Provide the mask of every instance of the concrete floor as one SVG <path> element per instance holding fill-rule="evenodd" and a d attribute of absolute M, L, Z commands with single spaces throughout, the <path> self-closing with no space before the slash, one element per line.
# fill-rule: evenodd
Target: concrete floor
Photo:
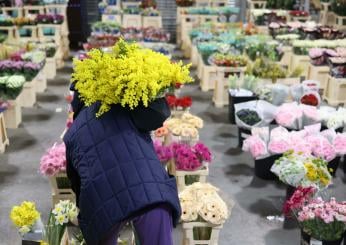
<path fill-rule="evenodd" d="M 212 92 L 205 93 L 200 91 L 197 85 L 191 85 L 184 88 L 183 94 L 192 96 L 193 100 L 192 112 L 204 119 L 205 125 L 200 134 L 200 139 L 213 150 L 214 160 L 210 169 L 209 181 L 221 189 L 222 196 L 229 204 L 234 203 L 231 217 L 226 223 L 220 235 L 220 245 L 259 245 L 263 244 L 274 245 L 299 245 L 299 231 L 294 224 L 285 224 L 279 220 L 268 220 L 267 216 L 279 216 L 285 193 L 285 186 L 279 183 L 260 180 L 253 176 L 253 160 L 250 155 L 237 148 L 237 127 L 229 124 L 227 118 L 227 108 L 216 109 L 211 102 Z M 0 245 L 13 245 L 20 244 L 20 238 L 8 217 L 11 207 L 25 200 L 35 201 L 45 221 L 51 205 L 49 180 L 38 173 L 39 160 L 46 148 L 50 146 L 57 141 L 65 126 L 66 114 L 66 104 L 64 97 L 68 90 L 69 78 L 72 70 L 70 65 L 59 71 L 55 80 L 49 81 L 48 90 L 43 94 L 38 95 L 37 105 L 33 108 L 23 110 L 23 122 L 19 129 L 8 131 L 11 143 L 5 154 L 0 155 Z M 343 172 L 339 170 L 331 191 L 341 200 L 346 200 L 346 193 L 345 189 L 346 179 Z M 179 227 L 175 231 L 175 244 L 181 244 L 181 231 Z M 62 108 L 62 113 L 57 111 Z"/>

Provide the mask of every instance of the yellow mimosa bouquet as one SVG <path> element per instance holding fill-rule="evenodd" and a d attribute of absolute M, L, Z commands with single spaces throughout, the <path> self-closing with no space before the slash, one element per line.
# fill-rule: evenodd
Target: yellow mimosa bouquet
<path fill-rule="evenodd" d="M 173 63 L 164 55 L 145 48 L 141 48 L 136 44 L 130 44 L 121 39 L 112 49 L 111 52 L 103 52 L 97 49 L 91 50 L 88 54 L 88 58 L 83 60 L 74 60 L 74 72 L 72 75 L 72 82 L 75 82 L 75 88 L 80 93 L 80 97 L 87 107 L 97 102 L 101 102 L 97 117 L 110 110 L 111 105 L 116 104 L 133 109 L 140 105 L 147 107 L 150 102 L 163 95 L 166 90 L 175 86 L 176 83 L 188 83 L 194 81 L 190 76 L 189 69 L 190 65 L 183 65 L 182 62 L 177 63 Z"/>

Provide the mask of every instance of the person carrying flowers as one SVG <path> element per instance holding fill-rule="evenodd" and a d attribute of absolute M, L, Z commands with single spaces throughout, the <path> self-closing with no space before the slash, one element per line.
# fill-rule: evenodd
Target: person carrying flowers
<path fill-rule="evenodd" d="M 76 92 L 72 104 L 75 119 L 71 127 L 64 136 L 66 147 L 67 173 L 71 180 L 73 189 L 76 193 L 77 201 L 80 211 L 78 218 L 79 224 L 87 244 L 116 244 L 119 231 L 125 223 L 132 222 L 140 241 L 141 245 L 172 245 L 172 226 L 176 224 L 179 219 L 181 212 L 175 178 L 170 178 L 156 155 L 149 132 L 162 126 L 163 122 L 170 114 L 169 108 L 164 97 L 166 91 L 178 83 L 192 82 L 189 72 L 189 66 L 185 66 L 180 63 L 173 63 L 165 56 L 147 49 L 140 48 L 135 44 L 129 44 L 121 39 L 113 48 L 111 52 L 106 53 L 95 49 L 88 52 L 88 58 L 82 61 L 74 60 L 74 72 L 72 76 L 72 86 Z"/>

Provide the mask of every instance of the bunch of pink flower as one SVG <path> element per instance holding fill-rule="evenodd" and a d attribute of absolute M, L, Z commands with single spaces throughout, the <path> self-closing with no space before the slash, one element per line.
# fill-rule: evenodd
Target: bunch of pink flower
<path fill-rule="evenodd" d="M 309 144 L 311 148 L 312 154 L 317 157 L 319 157 L 329 162 L 329 161 L 333 160 L 336 156 L 336 152 L 333 145 L 329 142 L 329 140 L 321 135 L 314 135 L 306 138 L 306 140 Z"/>
<path fill-rule="evenodd" d="M 265 156 L 267 154 L 268 154 L 266 145 L 265 143 L 259 136 L 255 135 L 247 138 L 243 143 L 243 148 L 242 146 L 243 151 L 249 151 L 255 159 Z"/>
<path fill-rule="evenodd" d="M 155 142 L 154 140 L 154 148 L 157 155 L 161 163 L 166 163 L 173 158 L 173 153 L 171 147 L 167 146 L 164 146 L 160 141 L 156 140 Z"/>
<path fill-rule="evenodd" d="M 49 148 L 46 153 L 41 159 L 40 164 L 40 172 L 44 175 L 49 176 L 53 176 L 61 172 L 66 170 L 66 150 L 65 145 L 66 144 L 63 143 L 59 144 L 54 144 L 53 147 Z"/>
<path fill-rule="evenodd" d="M 299 210 L 312 198 L 316 191 L 317 190 L 313 187 L 304 187 L 298 186 L 290 199 L 285 202 L 283 207 L 283 211 L 286 216 L 290 216 L 291 212 L 297 212 L 297 210 Z"/>
<path fill-rule="evenodd" d="M 336 202 L 335 198 L 331 198 L 330 201 L 325 201 L 319 197 L 309 202 L 306 206 L 302 207 L 302 210 L 298 214 L 298 221 L 301 222 L 317 219 L 322 221 L 327 224 L 331 223 L 335 221 L 339 221 L 345 223 L 346 223 L 346 202 Z"/>
<path fill-rule="evenodd" d="M 194 171 L 199 169 L 204 166 L 203 165 L 204 162 L 210 162 L 211 160 L 211 154 L 209 150 L 205 145 L 201 143 L 197 143 L 196 145 L 192 146 L 186 144 L 178 143 L 173 143 L 171 146 L 176 167 L 177 170 Z"/>
<path fill-rule="evenodd" d="M 337 134 L 334 140 L 334 144 L 335 150 L 338 154 L 343 155 L 345 155 L 346 153 L 346 134 L 344 133 L 342 134 Z"/>

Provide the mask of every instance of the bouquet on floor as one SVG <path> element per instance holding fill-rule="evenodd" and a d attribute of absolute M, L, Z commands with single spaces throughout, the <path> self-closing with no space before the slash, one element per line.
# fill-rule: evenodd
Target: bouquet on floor
<path fill-rule="evenodd" d="M 341 241 L 346 230 L 346 202 L 337 202 L 335 198 L 333 197 L 328 200 L 323 200 L 322 197 L 315 197 L 317 191 L 312 188 L 305 188 L 299 187 L 285 205 L 287 213 L 293 213 L 296 217 L 302 230 L 302 237 L 305 242 L 310 242 L 311 237 L 320 241 L 333 242 L 340 241 L 337 243 L 332 244 L 341 244 Z"/>
<path fill-rule="evenodd" d="M 72 80 L 81 97 L 81 100 L 88 106 L 98 102 L 100 103 L 100 108 L 96 115 L 99 116 L 110 110 L 111 105 L 115 104 L 119 104 L 132 110 L 140 105 L 148 106 L 148 104 L 157 98 L 164 96 L 166 91 L 177 83 L 188 83 L 193 81 L 189 74 L 189 65 L 186 66 L 181 63 L 173 63 L 165 56 L 148 49 L 141 48 L 136 44 L 128 44 L 124 40 L 120 40 L 112 49 L 110 53 L 105 53 L 99 50 L 93 50 L 88 53 L 88 58 L 81 60 L 74 60 L 75 67 L 72 76 Z"/>
<path fill-rule="evenodd" d="M 210 184 L 202 183 L 198 182 L 186 187 L 179 195 L 179 197 L 181 204 L 182 210 L 182 214 L 181 218 L 183 222 L 206 222 L 210 223 L 214 225 L 222 225 L 226 221 L 230 214 L 231 208 L 229 209 L 226 204 L 221 198 L 218 193 L 218 189 Z"/>
<path fill-rule="evenodd" d="M 40 163 L 40 173 L 46 176 L 54 176 L 66 170 L 66 148 L 64 143 L 60 143 L 60 144 L 55 143 L 53 146 L 46 151 L 45 155 L 42 156 Z"/>
<path fill-rule="evenodd" d="M 10 218 L 13 224 L 17 227 L 19 232 L 21 236 L 23 236 L 28 233 L 32 232 L 37 232 L 37 231 L 40 227 L 41 223 L 40 214 L 37 210 L 34 202 L 25 201 L 20 204 L 22 205 L 12 207 L 10 214 Z"/>
<path fill-rule="evenodd" d="M 64 233 L 67 225 L 69 222 L 73 222 L 76 218 L 78 214 L 78 212 L 77 208 L 75 204 L 68 200 L 60 200 L 55 206 L 53 210 L 51 211 L 45 231 L 45 236 L 44 238 L 46 242 L 50 245 L 60 245 Z"/>
<path fill-rule="evenodd" d="M 298 104 L 296 101 L 292 103 L 286 103 L 280 106 L 277 110 L 275 116 L 276 123 L 281 126 L 285 127 L 289 129 L 297 130 L 301 129 L 305 126 L 311 125 L 320 122 L 320 118 L 316 107 L 302 104 Z"/>
<path fill-rule="evenodd" d="M 268 102 L 261 100 L 256 101 L 251 101 L 243 103 L 239 103 L 234 105 L 235 109 L 235 117 L 236 123 L 238 127 L 246 129 L 250 129 L 253 127 L 261 127 L 269 125 L 273 121 L 276 111 L 276 107 Z"/>
<path fill-rule="evenodd" d="M 283 154 L 285 155 L 277 160 L 273 166 L 272 165 L 271 171 L 278 176 L 281 181 L 288 185 L 295 187 L 301 186 L 304 187 L 309 187 L 311 186 L 317 189 L 323 189 L 329 186 L 332 178 L 329 172 L 328 167 L 328 163 L 322 159 L 310 156 L 306 156 L 301 153 L 295 153 L 292 151 Z"/>
<path fill-rule="evenodd" d="M 11 75 L 13 76 L 8 76 L 0 77 L 0 98 L 4 100 L 12 100 L 16 99 L 21 92 L 26 81 L 25 80 L 24 76 L 18 75 Z"/>
<path fill-rule="evenodd" d="M 164 125 L 174 137 L 175 136 L 185 139 L 198 139 L 198 129 L 204 128 L 203 127 L 203 121 L 202 119 L 187 112 L 186 112 L 180 117 L 182 118 L 171 118 L 167 119 L 164 123 Z"/>

